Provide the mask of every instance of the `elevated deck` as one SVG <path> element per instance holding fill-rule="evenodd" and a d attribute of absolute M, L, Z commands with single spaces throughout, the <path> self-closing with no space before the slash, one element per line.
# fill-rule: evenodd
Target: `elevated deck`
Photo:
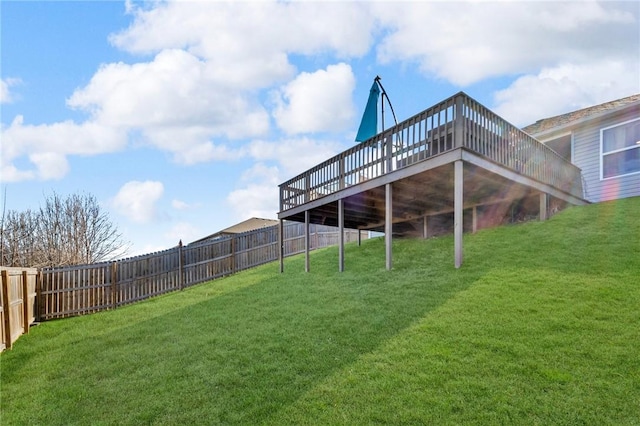
<path fill-rule="evenodd" d="M 280 185 L 280 206 L 279 219 L 316 223 L 359 229 L 384 230 L 390 245 L 391 234 L 411 234 L 421 227 L 425 237 L 429 233 L 428 219 L 449 215 L 452 219 L 452 229 L 459 231 L 460 246 L 463 229 L 476 229 L 479 223 L 496 221 L 496 213 L 478 215 L 478 209 L 491 212 L 490 206 L 505 205 L 520 200 L 526 205 L 535 196 L 541 201 L 534 203 L 541 220 L 547 217 L 550 201 L 584 205 L 581 171 L 545 145 L 504 120 L 465 94 L 460 92 L 368 140 L 337 155 Z M 470 211 L 471 218 L 465 219 L 464 210 Z M 461 247 L 458 260 L 456 266 L 462 262 Z M 391 267 L 389 257 L 386 266 Z"/>

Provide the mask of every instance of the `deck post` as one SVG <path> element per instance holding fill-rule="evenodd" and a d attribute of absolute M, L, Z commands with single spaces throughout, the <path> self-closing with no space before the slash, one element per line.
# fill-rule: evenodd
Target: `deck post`
<path fill-rule="evenodd" d="M 283 219 L 280 219 L 279 228 L 278 240 L 279 254 L 280 273 L 284 273 L 284 228 Z"/>
<path fill-rule="evenodd" d="M 393 169 L 393 164 L 392 135 L 390 134 L 383 137 L 385 149 L 385 168 L 384 173 L 390 173 Z"/>
<path fill-rule="evenodd" d="M 472 211 L 472 232 L 474 235 L 477 231 L 477 206 L 473 206 Z"/>
<path fill-rule="evenodd" d="M 540 212 L 539 217 L 540 221 L 546 221 L 547 219 L 548 214 L 547 209 L 548 200 L 548 196 L 546 193 L 542 192 L 540 194 Z"/>
<path fill-rule="evenodd" d="M 305 177 L 305 183 L 304 190 L 305 188 L 304 197 L 304 202 L 306 203 L 310 201 L 310 196 L 311 192 L 310 187 L 311 187 L 310 180 L 310 176 L 308 173 Z M 281 210 L 282 212 L 282 208 L 281 206 Z"/>
<path fill-rule="evenodd" d="M 460 268 L 463 261 L 463 176 L 463 162 L 460 160 L 454 162 L 454 240 L 455 262 L 455 268 Z"/>
<path fill-rule="evenodd" d="M 464 127 L 463 100 L 463 96 L 460 95 L 455 98 L 454 135 L 454 148 L 459 148 L 463 147 L 464 141 L 463 133 Z"/>
<path fill-rule="evenodd" d="M 423 238 L 426 239 L 428 238 L 428 217 L 426 214 L 423 218 Z"/>
<path fill-rule="evenodd" d="M 339 198 L 338 203 L 338 215 L 339 237 L 339 271 L 342 272 L 344 271 L 344 200 Z"/>
<path fill-rule="evenodd" d="M 386 269 L 391 271 L 392 267 L 392 222 L 393 216 L 392 193 L 392 184 L 388 182 L 385 186 L 385 236 L 386 258 Z"/>
<path fill-rule="evenodd" d="M 305 224 L 304 228 L 305 232 L 305 272 L 310 272 L 310 260 L 309 256 L 310 248 L 310 214 L 309 210 L 305 210 Z"/>

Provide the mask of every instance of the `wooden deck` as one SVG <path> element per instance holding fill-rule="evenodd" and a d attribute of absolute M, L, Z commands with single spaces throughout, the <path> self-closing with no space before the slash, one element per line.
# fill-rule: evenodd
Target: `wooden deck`
<path fill-rule="evenodd" d="M 429 222 L 451 222 L 450 227 L 456 234 L 456 267 L 462 263 L 461 235 L 464 229 L 476 230 L 478 226 L 495 224 L 501 220 L 500 210 L 517 202 L 526 214 L 535 212 L 542 220 L 546 218 L 550 203 L 584 204 L 581 171 L 552 150 L 498 116 L 465 94 L 461 92 L 380 134 L 337 155 L 280 185 L 280 206 L 279 219 L 323 224 L 358 229 L 380 230 L 386 232 L 388 244 L 387 267 L 391 267 L 390 244 L 392 234 L 415 234 L 420 231 L 424 237 L 436 228 Z"/>

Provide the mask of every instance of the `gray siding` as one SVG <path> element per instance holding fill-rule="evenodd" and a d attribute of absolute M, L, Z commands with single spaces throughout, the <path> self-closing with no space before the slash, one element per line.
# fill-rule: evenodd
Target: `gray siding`
<path fill-rule="evenodd" d="M 636 118 L 628 113 L 608 117 L 604 119 L 592 122 L 587 126 L 575 129 L 573 133 L 574 143 L 574 164 L 581 168 L 585 186 L 586 197 L 589 201 L 596 202 L 636 196 L 640 196 L 640 173 L 602 180 L 600 178 L 601 171 L 600 166 L 600 139 L 601 129 Z"/>
<path fill-rule="evenodd" d="M 585 197 L 588 201 L 597 202 L 636 196 L 640 196 L 640 173 L 601 180 L 600 159 L 600 130 L 605 128 L 634 119 L 638 117 L 637 109 L 632 109 L 585 123 L 572 129 L 573 145 L 573 163 L 582 170 L 583 182 Z"/>

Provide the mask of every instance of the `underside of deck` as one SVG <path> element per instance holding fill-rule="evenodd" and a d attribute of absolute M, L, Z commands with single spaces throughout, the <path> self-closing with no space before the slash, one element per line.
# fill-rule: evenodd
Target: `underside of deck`
<path fill-rule="evenodd" d="M 560 208 L 566 204 L 584 204 L 583 200 L 499 166 L 461 148 L 426 160 L 411 167 L 350 186 L 340 191 L 281 213 L 278 218 L 305 222 L 305 211 L 309 211 L 310 223 L 338 226 L 338 200 L 344 200 L 344 228 L 370 230 L 384 232 L 386 208 L 386 184 L 391 183 L 393 189 L 392 202 L 393 235 L 426 236 L 439 234 L 448 229 L 454 210 L 454 161 L 463 160 L 463 210 L 476 211 L 475 218 L 465 223 L 465 229 L 476 229 L 498 225 L 510 220 L 516 221 L 524 217 L 539 216 L 540 210 L 539 195 L 543 193 L 551 195 L 546 206 L 550 211 Z M 427 235 L 425 234 L 424 218 L 427 218 Z"/>

